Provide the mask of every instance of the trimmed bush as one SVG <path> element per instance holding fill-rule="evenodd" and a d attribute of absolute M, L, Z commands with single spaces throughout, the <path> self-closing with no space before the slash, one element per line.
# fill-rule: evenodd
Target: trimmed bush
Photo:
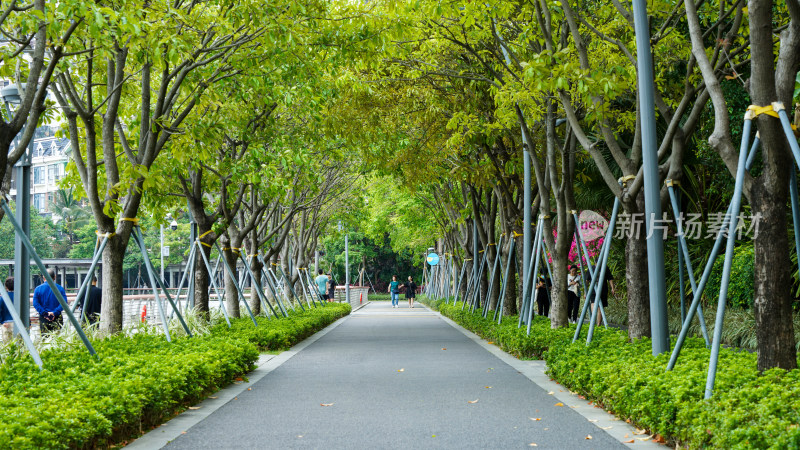
<path fill-rule="evenodd" d="M 703 400 L 709 357 L 709 352 L 701 339 L 688 339 L 674 371 L 666 372 L 669 353 L 652 357 L 650 340 L 644 339 L 629 344 L 625 332 L 614 329 L 597 328 L 590 345 L 585 344 L 587 326 L 583 328 L 579 341 L 572 343 L 575 326 L 553 330 L 548 319 L 535 316 L 530 336 L 526 335 L 526 327 L 517 328 L 517 316 L 504 318 L 501 325 L 465 310 L 459 305 L 439 304 L 441 313 L 496 344 L 505 351 L 521 358 L 542 358 L 547 362 L 549 375 L 571 390 L 582 394 L 613 413 L 667 439 L 691 448 L 800 448 L 800 370 L 787 371 L 776 369 L 758 375 L 755 354 L 727 349 L 721 349 L 713 399 Z"/>
<path fill-rule="evenodd" d="M 0 368 L 0 448 L 79 448 L 102 447 L 139 434 L 254 369 L 260 350 L 283 350 L 350 312 L 350 305 L 331 304 L 304 312 L 292 312 L 289 318 L 259 320 L 259 327 L 254 327 L 250 318 L 233 320 L 230 331 L 225 324 L 215 327 L 210 334 L 186 338 L 175 338 L 170 344 L 163 336 L 145 333 L 128 336 L 118 335 L 92 342 L 100 358 L 91 357 L 82 347 L 53 349 L 42 352 L 46 370 L 40 371 L 29 356 L 10 358 Z"/>

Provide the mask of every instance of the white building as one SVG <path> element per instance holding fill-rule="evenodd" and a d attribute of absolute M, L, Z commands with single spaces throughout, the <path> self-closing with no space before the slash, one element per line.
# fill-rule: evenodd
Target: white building
<path fill-rule="evenodd" d="M 56 138 L 55 133 L 56 127 L 50 126 L 43 126 L 38 128 L 32 145 L 31 188 L 31 208 L 36 210 L 43 215 L 51 215 L 50 206 L 54 199 L 55 192 L 59 189 L 58 182 L 65 176 L 66 166 L 70 158 L 71 146 L 68 138 Z M 16 201 L 16 167 L 12 175 L 10 194 Z"/>

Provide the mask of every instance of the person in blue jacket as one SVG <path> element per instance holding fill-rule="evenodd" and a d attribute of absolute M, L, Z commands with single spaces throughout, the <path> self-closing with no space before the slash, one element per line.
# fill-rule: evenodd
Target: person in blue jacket
<path fill-rule="evenodd" d="M 0 329 L 2 337 L 2 342 L 8 342 L 11 340 L 13 328 L 13 319 L 4 301 L 0 300 Z M 14 281 L 13 277 L 9 277 L 5 281 L 4 285 L 12 302 L 14 301 Z"/>
<path fill-rule="evenodd" d="M 39 315 L 40 330 L 43 335 L 60 329 L 63 323 L 62 313 L 63 309 L 57 299 L 56 295 L 45 281 L 34 290 L 33 301 L 33 305 Z M 66 300 L 66 294 L 64 288 L 56 283 L 56 287 L 61 294 L 63 299 Z M 51 268 L 46 271 L 54 281 L 55 279 L 55 270 Z"/>

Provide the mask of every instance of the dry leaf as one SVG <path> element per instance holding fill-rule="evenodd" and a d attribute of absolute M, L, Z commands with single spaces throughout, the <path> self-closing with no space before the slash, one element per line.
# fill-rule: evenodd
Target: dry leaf
<path fill-rule="evenodd" d="M 613 428 L 613 426 L 610 426 L 606 427 L 600 427 L 601 429 L 606 430 Z"/>
<path fill-rule="evenodd" d="M 594 422 L 592 423 L 597 422 L 598 422 L 598 419 L 588 419 L 589 422 Z"/>
<path fill-rule="evenodd" d="M 490 344 L 494 344 L 494 342 L 492 341 L 490 341 L 486 343 Z"/>
<path fill-rule="evenodd" d="M 537 447 L 538 445 L 535 443 L 530 443 L 529 446 L 533 447 Z"/>
<path fill-rule="evenodd" d="M 591 435 L 587 435 L 585 438 L 586 440 L 590 440 L 593 439 Z"/>
<path fill-rule="evenodd" d="M 530 418 L 530 420 L 535 421 L 541 421 L 541 418 Z"/>
<path fill-rule="evenodd" d="M 550 429 L 549 428 L 545 428 L 542 430 L 546 431 Z"/>
<path fill-rule="evenodd" d="M 446 348 L 442 348 L 442 350 L 448 350 Z"/>
<path fill-rule="evenodd" d="M 334 405 L 334 403 L 321 403 L 320 406 L 327 407 Z"/>
<path fill-rule="evenodd" d="M 630 437 L 630 435 L 626 433 L 624 436 L 624 438 L 626 438 Z"/>
<path fill-rule="evenodd" d="M 253 390 L 251 388 L 247 388 L 248 392 L 249 391 Z"/>
<path fill-rule="evenodd" d="M 624 443 L 635 443 L 635 439 L 631 439 L 628 441 L 624 441 Z"/>
<path fill-rule="evenodd" d="M 235 381 L 243 381 L 243 378 L 239 377 L 235 378 Z"/>
<path fill-rule="evenodd" d="M 468 403 L 473 404 L 478 402 L 479 400 L 477 399 L 473 401 L 468 401 Z"/>
<path fill-rule="evenodd" d="M 493 387 L 491 386 L 485 386 L 486 389 L 490 389 Z"/>
<path fill-rule="evenodd" d="M 181 434 L 187 434 L 187 432 L 186 431 L 182 431 Z"/>
<path fill-rule="evenodd" d="M 218 399 L 218 397 L 216 396 L 212 396 L 208 398 L 212 399 Z"/>
<path fill-rule="evenodd" d="M 666 442 L 664 437 L 662 435 L 658 434 L 654 436 L 654 441 L 658 443 L 662 443 L 662 444 Z"/>
<path fill-rule="evenodd" d="M 646 433 L 646 430 L 644 429 L 639 429 L 637 428 L 635 432 L 632 434 L 637 435 L 641 435 Z"/>
<path fill-rule="evenodd" d="M 559 402 L 554 405 L 556 406 L 563 407 L 564 405 L 563 403 Z"/>
<path fill-rule="evenodd" d="M 648 437 L 639 438 L 635 438 L 641 441 L 647 441 L 651 439 L 651 436 L 646 436 Z"/>
<path fill-rule="evenodd" d="M 402 369 L 396 370 L 399 372 L 404 372 L 404 368 L 400 368 Z"/>
<path fill-rule="evenodd" d="M 299 435 L 296 437 L 301 438 L 303 437 L 303 435 Z"/>
<path fill-rule="evenodd" d="M 202 407 L 196 406 L 189 406 L 188 409 L 193 410 L 197 410 L 201 408 Z"/>
<path fill-rule="evenodd" d="M 555 392 L 551 391 L 547 393 L 550 395 L 554 395 L 554 393 Z"/>

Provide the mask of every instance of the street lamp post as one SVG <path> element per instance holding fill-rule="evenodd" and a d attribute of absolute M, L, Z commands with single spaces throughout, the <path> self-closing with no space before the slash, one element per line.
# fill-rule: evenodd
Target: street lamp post
<path fill-rule="evenodd" d="M 15 293 L 15 305 L 18 313 L 26 328 L 30 329 L 30 255 L 20 236 L 15 233 L 15 261 L 14 265 Z M 26 151 L 15 166 L 17 171 L 16 178 L 17 190 L 16 201 L 16 215 L 20 222 L 21 227 L 25 235 L 30 237 L 30 229 L 31 163 L 34 139 L 31 140 Z M 0 95 L 3 100 L 8 117 L 11 118 L 10 104 L 18 104 L 21 100 L 17 87 L 12 85 L 0 90 Z M 24 133 L 24 126 L 15 139 L 15 143 L 19 142 L 19 134 Z M 20 334 L 15 323 L 15 334 Z"/>
<path fill-rule="evenodd" d="M 165 278 L 165 274 L 164 257 L 169 255 L 169 247 L 164 247 L 164 228 L 163 223 L 160 227 L 160 257 L 161 269 L 160 271 L 161 279 L 165 286 L 167 285 Z M 172 219 L 170 225 L 170 229 L 174 232 L 177 228 L 177 222 L 168 214 L 166 219 Z"/>

